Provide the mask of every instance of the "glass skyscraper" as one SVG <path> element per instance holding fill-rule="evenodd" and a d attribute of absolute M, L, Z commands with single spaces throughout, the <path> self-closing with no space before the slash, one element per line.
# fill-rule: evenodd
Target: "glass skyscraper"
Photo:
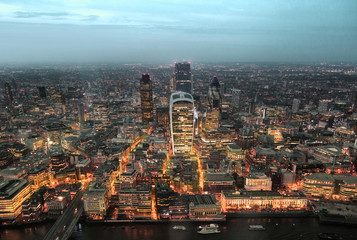
<path fill-rule="evenodd" d="M 194 127 L 194 101 L 192 95 L 185 92 L 176 92 L 171 95 L 170 102 L 170 126 L 172 142 L 173 150 L 174 155 L 179 154 L 183 154 L 188 153 L 191 151 L 193 139 Z"/>
<path fill-rule="evenodd" d="M 175 63 L 175 73 L 176 87 L 176 91 L 180 91 L 185 92 L 192 94 L 193 90 L 192 76 L 191 69 L 191 64 L 188 62 L 183 62 L 181 63 Z"/>
<path fill-rule="evenodd" d="M 143 123 L 148 123 L 153 121 L 153 99 L 152 86 L 152 82 L 149 74 L 143 74 L 141 79 L 140 82 L 140 91 L 141 101 L 142 119 Z"/>

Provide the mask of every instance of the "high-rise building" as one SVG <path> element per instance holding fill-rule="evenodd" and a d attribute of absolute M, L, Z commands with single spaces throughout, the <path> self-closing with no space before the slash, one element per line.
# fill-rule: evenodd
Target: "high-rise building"
<path fill-rule="evenodd" d="M 194 127 L 194 103 L 192 95 L 184 92 L 176 92 L 171 95 L 170 102 L 170 124 L 173 152 L 175 154 L 182 154 L 190 152 L 192 147 Z"/>
<path fill-rule="evenodd" d="M 11 106 L 13 103 L 13 97 L 11 88 L 10 84 L 6 82 L 5 85 L 5 99 L 6 105 Z"/>
<path fill-rule="evenodd" d="M 183 62 L 181 63 L 175 63 L 175 73 L 176 87 L 176 91 L 180 91 L 185 92 L 192 94 L 193 90 L 192 76 L 191 69 L 191 63 L 187 62 Z"/>
<path fill-rule="evenodd" d="M 232 91 L 232 103 L 231 103 L 233 108 L 239 111 L 241 111 L 242 105 L 242 91 L 239 89 L 235 89 L 235 87 Z"/>
<path fill-rule="evenodd" d="M 292 113 L 297 113 L 299 109 L 301 101 L 298 99 L 293 99 L 292 109 Z"/>
<path fill-rule="evenodd" d="M 46 98 L 47 94 L 46 93 L 46 88 L 42 86 L 43 87 L 38 87 L 39 94 L 40 98 Z"/>
<path fill-rule="evenodd" d="M 142 119 L 143 123 L 148 123 L 153 121 L 153 101 L 152 86 L 152 82 L 149 74 L 143 74 L 141 79 L 140 82 L 140 91 L 141 101 Z"/>
<path fill-rule="evenodd" d="M 216 76 L 215 75 L 210 85 L 209 90 L 208 98 L 209 100 L 209 105 L 211 109 L 216 108 L 222 109 L 221 108 L 222 98 L 220 90 L 220 84 Z"/>

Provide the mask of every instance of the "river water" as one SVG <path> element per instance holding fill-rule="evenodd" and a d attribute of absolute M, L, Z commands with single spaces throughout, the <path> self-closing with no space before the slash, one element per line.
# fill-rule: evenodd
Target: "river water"
<path fill-rule="evenodd" d="M 201 235 L 196 232 L 197 228 L 200 224 L 196 223 L 187 223 L 181 224 L 187 226 L 187 231 L 180 232 L 172 230 L 172 227 L 178 223 L 167 223 L 124 225 L 82 225 L 82 231 L 70 238 L 76 240 L 113 240 L 117 239 L 134 240 L 211 240 L 217 240 L 221 239 L 228 240 L 245 240 L 253 239 L 260 240 L 267 239 L 280 240 L 318 239 L 317 234 L 321 232 L 331 232 L 338 233 L 346 239 L 357 240 L 357 228 L 352 226 L 330 225 L 320 224 L 316 218 L 237 218 L 228 220 L 224 223 L 220 223 L 221 234 Z M 22 228 L 0 229 L 0 240 L 39 240 L 43 238 L 52 225 L 52 223 Z M 259 224 L 265 226 L 267 231 L 248 231 L 249 224 Z"/>

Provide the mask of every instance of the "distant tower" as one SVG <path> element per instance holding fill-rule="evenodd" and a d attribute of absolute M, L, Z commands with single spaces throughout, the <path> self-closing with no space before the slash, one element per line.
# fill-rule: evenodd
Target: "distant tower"
<path fill-rule="evenodd" d="M 79 103 L 78 108 L 79 119 L 79 123 L 83 124 L 85 121 L 85 114 L 84 107 L 82 103 Z"/>
<path fill-rule="evenodd" d="M 39 94 L 40 98 L 43 98 L 41 99 L 46 98 L 47 94 L 46 96 L 46 88 L 44 87 L 38 87 Z"/>
<path fill-rule="evenodd" d="M 220 84 L 216 76 L 214 76 L 214 77 L 211 84 L 210 84 L 208 96 L 210 108 L 213 109 L 213 108 L 217 108 L 221 109 L 222 99 L 220 89 Z"/>
<path fill-rule="evenodd" d="M 231 106 L 235 109 L 239 111 L 241 111 L 242 105 L 242 91 L 239 89 L 237 89 L 233 88 L 232 93 L 232 99 Z"/>
<path fill-rule="evenodd" d="M 174 156 L 176 154 L 182 154 L 189 153 L 192 148 L 194 128 L 194 101 L 192 95 L 187 93 L 181 92 L 176 92 L 171 95 L 170 102 L 170 124 L 171 136 Z"/>
<path fill-rule="evenodd" d="M 149 74 L 143 74 L 141 79 L 140 82 L 140 91 L 141 101 L 142 119 L 143 123 L 147 124 L 148 123 L 153 121 L 153 99 L 152 86 L 152 82 Z"/>
<path fill-rule="evenodd" d="M 209 131 L 216 130 L 219 128 L 219 121 L 221 117 L 222 103 L 222 99 L 220 89 L 220 84 L 216 76 L 214 76 L 214 77 L 211 84 L 210 84 L 208 96 L 209 106 L 209 110 L 208 110 L 206 118 L 205 131 Z"/>
<path fill-rule="evenodd" d="M 299 109 L 301 101 L 298 99 L 293 99 L 292 109 L 292 113 L 297 113 Z"/>
<path fill-rule="evenodd" d="M 11 88 L 10 84 L 6 82 L 5 85 L 5 99 L 6 105 L 10 106 L 13 105 L 13 97 Z"/>
<path fill-rule="evenodd" d="M 192 76 L 191 69 L 191 64 L 188 62 L 184 62 L 180 63 L 175 63 L 175 75 L 176 87 L 176 91 L 177 91 L 188 92 L 186 93 L 192 94 L 193 90 Z"/>

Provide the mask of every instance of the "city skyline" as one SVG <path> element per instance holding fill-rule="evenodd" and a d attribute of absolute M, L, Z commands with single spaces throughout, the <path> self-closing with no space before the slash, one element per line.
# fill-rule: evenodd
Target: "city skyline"
<path fill-rule="evenodd" d="M 92 1 L 67 2 L 68 1 L 40 1 L 28 3 L 24 1 L 0 1 L 0 26 L 2 38 L 0 63 L 45 62 L 125 62 L 156 63 L 180 61 L 207 62 L 317 62 L 356 62 L 356 47 L 355 40 L 357 36 L 357 25 L 356 16 L 353 11 L 357 6 L 355 1 L 338 2 L 334 1 L 276 1 L 272 2 L 254 1 L 217 2 L 203 1 L 153 1 L 149 3 L 141 1 L 117 2 L 107 1 L 99 3 Z"/>

